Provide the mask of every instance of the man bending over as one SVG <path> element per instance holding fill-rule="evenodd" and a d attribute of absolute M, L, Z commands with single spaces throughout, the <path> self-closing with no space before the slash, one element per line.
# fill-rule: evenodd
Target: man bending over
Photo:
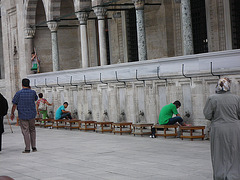
<path fill-rule="evenodd" d="M 68 107 L 68 103 L 66 102 L 64 102 L 63 105 L 60 106 L 57 110 L 55 116 L 55 120 L 66 118 L 67 119 L 72 119 L 70 111 L 65 111 L 65 107 L 66 109 Z"/>
<path fill-rule="evenodd" d="M 159 117 L 159 124 L 162 125 L 172 125 L 176 123 L 179 125 L 185 125 L 185 123 L 183 123 L 183 119 L 182 118 L 178 112 L 177 110 L 181 105 L 182 104 L 178 101 L 173 102 L 175 103 L 171 103 L 167 105 L 166 105 L 161 109 Z M 177 117 L 172 117 L 173 115 L 174 113 L 176 116 Z"/>

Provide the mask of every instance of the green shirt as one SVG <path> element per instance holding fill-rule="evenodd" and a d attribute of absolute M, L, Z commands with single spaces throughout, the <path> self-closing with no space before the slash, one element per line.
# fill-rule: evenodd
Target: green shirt
<path fill-rule="evenodd" d="M 174 115 L 178 114 L 178 112 L 176 106 L 172 103 L 167 105 L 166 105 L 161 109 L 159 117 L 159 124 L 162 125 L 166 124 L 168 123 L 170 118 L 172 118 L 173 114 L 176 114 Z"/>

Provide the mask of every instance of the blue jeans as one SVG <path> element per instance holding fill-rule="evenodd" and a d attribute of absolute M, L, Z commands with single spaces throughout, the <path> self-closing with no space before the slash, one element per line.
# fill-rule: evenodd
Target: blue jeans
<path fill-rule="evenodd" d="M 72 119 L 71 114 L 69 113 L 63 113 L 62 115 L 61 113 L 61 118 L 60 119 L 66 118 L 67 119 Z"/>
<path fill-rule="evenodd" d="M 182 124 L 183 120 L 180 116 L 175 116 L 177 117 L 170 118 L 168 123 L 165 125 L 172 125 L 176 123 L 177 122 L 180 124 Z"/>

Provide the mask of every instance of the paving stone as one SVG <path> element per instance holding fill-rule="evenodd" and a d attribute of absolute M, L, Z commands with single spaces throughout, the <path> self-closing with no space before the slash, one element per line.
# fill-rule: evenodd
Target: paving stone
<path fill-rule="evenodd" d="M 178 138 L 166 138 L 159 137 L 154 139 L 147 137 L 135 137 L 132 135 L 114 135 L 110 133 L 102 134 L 92 132 L 72 131 L 64 129 L 49 129 L 37 127 L 37 145 L 38 151 L 27 154 L 20 153 L 24 148 L 23 138 L 19 127 L 13 126 L 14 133 L 10 133 L 7 125 L 5 125 L 6 132 L 3 135 L 3 149 L 0 153 L 1 158 L 0 169 L 0 174 L 12 177 L 16 180 L 33 180 L 37 179 L 44 180 L 57 180 L 68 179 L 72 180 L 85 179 L 116 180 L 120 179 L 131 180 L 139 179 L 146 180 L 154 179 L 171 180 L 175 179 L 180 180 L 197 180 L 212 179 L 212 171 L 210 155 L 210 148 L 209 141 L 204 141 L 196 140 L 192 141 L 188 140 L 182 140 Z"/>

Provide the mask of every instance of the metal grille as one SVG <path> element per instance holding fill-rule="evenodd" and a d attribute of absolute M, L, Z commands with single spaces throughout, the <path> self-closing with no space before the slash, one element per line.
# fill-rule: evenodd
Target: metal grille
<path fill-rule="evenodd" d="M 191 0 L 191 7 L 192 25 L 193 36 L 194 52 L 195 54 L 208 52 L 208 47 L 207 32 L 206 17 L 205 0 Z"/>
<path fill-rule="evenodd" d="M 129 9 L 126 13 L 126 20 L 127 36 L 128 50 L 128 54 L 129 62 L 138 61 L 138 51 L 137 34 L 136 19 L 136 15 L 135 8 L 131 8 L 133 9 Z"/>
<path fill-rule="evenodd" d="M 232 43 L 233 49 L 239 49 L 240 47 L 240 1 L 238 0 L 230 0 L 231 16 L 232 35 Z"/>

